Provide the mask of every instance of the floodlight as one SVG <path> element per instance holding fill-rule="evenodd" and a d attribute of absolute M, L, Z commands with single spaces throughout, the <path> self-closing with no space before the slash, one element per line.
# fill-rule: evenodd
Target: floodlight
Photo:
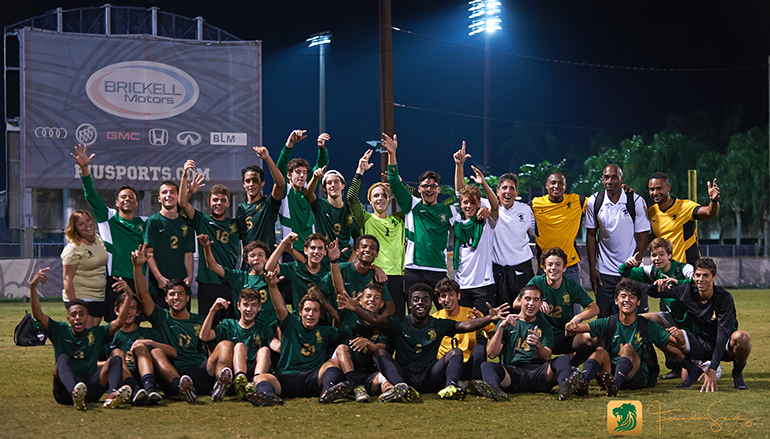
<path fill-rule="evenodd" d="M 469 8 L 471 23 L 468 27 L 470 30 L 469 35 L 474 35 L 483 32 L 492 32 L 502 29 L 501 24 L 501 20 L 498 15 L 501 11 L 501 2 L 497 0 L 473 0 L 469 2 Z"/>
<path fill-rule="evenodd" d="M 308 47 L 313 47 L 318 45 L 329 44 L 331 41 L 332 34 L 329 32 L 323 32 L 314 34 L 309 38 L 306 41 L 310 43 Z"/>

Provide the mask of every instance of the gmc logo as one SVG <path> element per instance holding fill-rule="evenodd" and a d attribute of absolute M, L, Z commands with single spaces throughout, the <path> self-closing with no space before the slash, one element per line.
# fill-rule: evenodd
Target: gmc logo
<path fill-rule="evenodd" d="M 122 132 L 112 131 L 106 133 L 107 139 L 110 140 L 119 140 L 140 141 L 141 139 L 141 133 L 137 132 Z"/>

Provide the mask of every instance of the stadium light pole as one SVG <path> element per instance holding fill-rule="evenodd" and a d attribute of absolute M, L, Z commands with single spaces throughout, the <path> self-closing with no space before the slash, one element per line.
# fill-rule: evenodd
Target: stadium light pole
<path fill-rule="evenodd" d="M 469 3 L 469 18 L 472 22 L 469 26 L 469 37 L 484 32 L 485 42 L 484 90 L 484 156 L 483 161 L 485 174 L 489 172 L 488 161 L 489 109 L 490 79 L 490 52 L 489 48 L 490 34 L 502 29 L 501 24 L 501 20 L 499 16 L 501 3 L 499 0 L 471 0 Z"/>
<path fill-rule="evenodd" d="M 325 132 L 325 55 L 324 46 L 330 43 L 332 35 L 330 32 L 323 32 L 311 35 L 312 36 L 305 41 L 309 42 L 309 47 L 319 46 L 319 133 Z"/>

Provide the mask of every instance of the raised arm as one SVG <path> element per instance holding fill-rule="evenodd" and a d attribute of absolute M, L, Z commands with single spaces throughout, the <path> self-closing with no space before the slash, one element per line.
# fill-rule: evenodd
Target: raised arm
<path fill-rule="evenodd" d="M 327 246 L 327 254 L 329 258 L 330 266 L 330 271 L 335 291 L 338 295 L 345 292 L 344 282 L 339 266 L 339 261 L 341 254 L 338 245 L 338 239 L 336 239 Z"/>
<path fill-rule="evenodd" d="M 330 140 L 330 135 L 326 133 L 322 133 L 317 137 L 318 153 L 316 163 L 312 171 L 314 171 L 317 169 L 324 168 L 328 165 L 329 161 L 329 157 L 328 150 L 326 147 L 326 142 Z"/>
<path fill-rule="evenodd" d="M 271 193 L 272 198 L 276 200 L 281 200 L 284 196 L 286 184 L 286 180 L 271 157 L 267 148 L 259 146 L 261 147 L 254 147 L 253 149 L 258 157 L 266 164 L 273 180 L 274 184 Z"/>
<path fill-rule="evenodd" d="M 718 215 L 720 208 L 720 191 L 716 182 L 716 178 L 714 178 L 713 182 L 707 182 L 710 201 L 709 205 L 705 207 L 700 207 L 697 212 L 696 219 L 703 220 L 707 220 L 715 217 Z"/>
<path fill-rule="evenodd" d="M 110 323 L 109 333 L 111 337 L 121 328 L 125 325 L 125 324 L 130 307 L 129 305 L 133 299 L 134 293 L 128 285 L 123 279 L 119 278 L 119 280 L 113 286 L 113 290 L 121 292 L 127 295 L 125 302 L 126 306 L 122 306 L 118 315 L 117 318 Z"/>
<path fill-rule="evenodd" d="M 489 315 L 483 317 L 479 317 L 466 321 L 458 322 L 454 325 L 458 333 L 462 333 L 473 332 L 483 328 L 491 322 L 494 322 L 506 317 L 509 313 L 510 305 L 506 302 L 496 308 L 492 308 L 490 304 L 486 303 L 489 310 Z"/>
<path fill-rule="evenodd" d="M 267 272 L 265 275 L 265 280 L 268 284 L 270 296 L 279 321 L 283 322 L 289 313 L 287 309 L 282 295 L 278 287 L 278 283 L 283 280 L 283 276 L 279 277 L 273 272 Z"/>
<path fill-rule="evenodd" d="M 149 258 L 146 244 L 141 244 L 138 249 L 132 252 L 132 260 L 136 292 L 139 297 L 143 312 L 146 316 L 150 316 L 154 310 L 156 304 L 147 289 L 142 267 Z M 161 292 L 165 295 L 165 291 Z"/>
<path fill-rule="evenodd" d="M 97 222 L 107 221 L 109 217 L 109 209 L 96 190 L 88 167 L 95 156 L 95 154 L 88 155 L 87 146 L 78 144 L 75 148 L 76 154 L 69 153 L 75 159 L 79 166 L 82 178 L 81 178 L 84 190 L 84 195 L 95 216 Z"/>
<path fill-rule="evenodd" d="M 348 188 L 347 199 L 351 213 L 359 228 L 363 229 L 366 221 L 371 214 L 365 210 L 359 196 L 361 181 L 365 172 L 375 165 L 369 162 L 372 153 L 372 149 L 368 149 L 359 161 L 355 174 Z"/>
<path fill-rule="evenodd" d="M 454 175 L 455 183 L 455 191 L 459 193 L 465 186 L 464 175 L 464 164 L 467 158 L 471 158 L 471 154 L 466 154 L 466 142 L 463 140 L 461 149 L 453 154 L 453 158 L 455 163 L 455 177 Z"/>
<path fill-rule="evenodd" d="M 298 240 L 298 234 L 294 232 L 291 232 L 280 242 L 276 249 L 270 256 L 265 266 L 264 271 L 267 272 L 271 272 L 276 271 L 279 267 L 279 263 L 281 256 L 284 252 L 291 251 L 293 243 Z"/>
<path fill-rule="evenodd" d="M 222 309 L 226 309 L 232 304 L 224 299 L 225 298 L 218 297 L 206 317 L 203 324 L 202 324 L 199 337 L 202 341 L 207 342 L 214 340 L 216 337 L 216 333 L 212 327 L 216 312 Z"/>
<path fill-rule="evenodd" d="M 487 199 L 490 204 L 490 216 L 493 220 L 497 220 L 499 216 L 499 201 L 496 195 L 486 180 L 483 174 L 479 169 L 472 165 L 471 167 L 475 175 L 471 178 L 479 185 L 483 188 Z"/>
<path fill-rule="evenodd" d="M 47 330 L 49 323 L 49 317 L 43 313 L 39 298 L 37 294 L 37 284 L 46 284 L 48 279 L 46 272 L 51 267 L 47 267 L 39 270 L 30 283 L 30 302 L 33 318 L 39 323 L 43 330 Z"/>
<path fill-rule="evenodd" d="M 294 144 L 306 138 L 306 130 L 293 130 L 288 137 L 284 147 L 281 151 L 276 165 L 280 173 L 286 178 L 287 174 L 287 166 L 290 159 Z"/>
<path fill-rule="evenodd" d="M 178 198 L 178 202 L 179 206 L 183 211 L 185 215 L 188 219 L 192 220 L 194 216 L 195 210 L 193 206 L 189 202 L 190 195 L 188 185 L 188 176 L 191 170 L 194 172 L 196 168 L 194 160 L 187 160 L 184 165 L 182 178 L 180 182 L 180 192 Z"/>
<path fill-rule="evenodd" d="M 204 249 L 205 260 L 207 268 L 216 274 L 221 278 L 225 278 L 225 270 L 216 260 L 211 249 L 212 243 L 208 235 L 198 235 L 198 239 Z"/>
<path fill-rule="evenodd" d="M 347 309 L 354 312 L 359 317 L 376 327 L 380 329 L 385 329 L 389 327 L 387 317 L 382 315 L 373 313 L 370 311 L 362 308 L 357 300 L 350 297 L 344 290 L 338 296 L 337 300 L 339 309 Z"/>
<path fill-rule="evenodd" d="M 511 325 L 515 328 L 517 320 L 519 319 L 519 315 L 508 315 L 498 326 L 492 338 L 487 345 L 487 356 L 491 359 L 497 358 L 499 356 L 503 346 L 502 340 L 504 328 Z"/>
<path fill-rule="evenodd" d="M 310 181 L 307 185 L 304 190 L 304 194 L 307 201 L 311 204 L 316 201 L 315 189 L 320 181 L 321 181 L 326 170 L 325 166 L 321 168 L 314 169 L 313 174 Z"/>

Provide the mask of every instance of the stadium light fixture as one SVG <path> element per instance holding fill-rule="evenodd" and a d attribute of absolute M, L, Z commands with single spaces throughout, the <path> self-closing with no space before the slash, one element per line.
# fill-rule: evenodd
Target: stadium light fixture
<path fill-rule="evenodd" d="M 310 43 L 308 47 L 312 47 L 320 45 L 329 44 L 331 41 L 332 34 L 329 32 L 323 32 L 314 34 L 309 38 L 306 41 Z"/>
<path fill-rule="evenodd" d="M 499 18 L 501 2 L 497 0 L 471 0 L 469 3 L 469 8 L 471 23 L 468 27 L 470 36 L 483 32 L 491 33 L 497 30 L 502 30 L 500 16 Z"/>

